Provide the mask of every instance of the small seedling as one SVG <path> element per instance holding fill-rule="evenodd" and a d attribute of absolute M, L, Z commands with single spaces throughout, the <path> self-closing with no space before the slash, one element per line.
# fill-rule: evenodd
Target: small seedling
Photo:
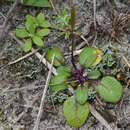
<path fill-rule="evenodd" d="M 58 15 L 55 19 L 56 19 L 56 22 L 58 26 L 59 27 L 63 29 L 70 26 L 69 21 L 70 23 L 70 17 L 68 12 L 67 9 L 63 9 Z"/>
<path fill-rule="evenodd" d="M 69 38 L 71 33 L 70 32 L 70 18 L 71 18 L 67 10 L 68 9 L 64 9 L 57 15 L 59 16 L 55 17 L 56 24 L 59 29 L 62 30 L 63 30 L 62 35 L 64 35 L 65 39 L 68 39 Z"/>
<path fill-rule="evenodd" d="M 35 17 L 31 16 L 32 15 L 27 15 L 26 18 L 25 27 L 16 29 L 16 36 L 20 38 L 25 41 L 25 44 L 23 46 L 24 51 L 27 52 L 31 50 L 33 45 L 35 45 L 39 48 L 40 46 L 40 48 L 44 46 L 44 39 L 50 32 L 50 28 L 49 30 L 50 25 L 48 21 L 45 19 L 44 14 L 41 13 L 39 14 Z"/>

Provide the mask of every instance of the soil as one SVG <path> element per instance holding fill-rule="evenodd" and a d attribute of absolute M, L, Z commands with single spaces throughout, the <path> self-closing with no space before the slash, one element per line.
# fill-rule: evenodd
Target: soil
<path fill-rule="evenodd" d="M 43 65 L 35 55 L 33 55 L 13 65 L 7 66 L 8 63 L 17 59 L 25 55 L 20 46 L 17 42 L 10 37 L 7 33 L 0 43 L 0 130 L 32 130 L 36 119 L 40 104 L 42 94 L 46 80 L 48 70 L 45 65 Z M 130 77 L 130 69 L 127 64 L 122 58 L 122 56 L 125 56 L 129 62 L 130 60 L 130 18 L 130 4 L 129 0 L 101 0 L 97 1 L 96 8 L 96 16 L 97 22 L 96 31 L 94 28 L 94 16 L 93 1 L 89 0 L 73 0 L 77 10 L 77 18 L 76 23 L 79 28 L 79 30 L 82 34 L 89 42 L 90 46 L 98 47 L 104 51 L 110 49 L 114 51 L 117 58 L 117 62 L 121 71 L 125 74 L 125 79 L 127 82 Z M 53 97 L 48 90 L 42 116 L 39 126 L 39 130 L 75 130 L 67 125 L 62 112 L 62 103 L 57 103 L 57 101 L 52 101 Z M 115 105 L 111 104 L 105 104 L 105 109 L 111 112 L 116 118 L 113 122 L 113 124 L 116 124 L 119 130 L 130 130 L 130 96 L 129 85 L 127 89 L 124 93 L 123 102 L 120 108 L 120 103 Z M 13 16 L 8 23 L 10 27 L 8 32 L 13 31 L 18 27 L 23 25 L 26 15 L 29 14 L 35 15 L 39 12 L 43 12 L 48 20 L 53 24 L 53 16 L 56 16 L 55 11 L 49 8 L 42 8 L 26 7 L 19 4 L 13 13 Z M 45 39 L 46 47 L 60 47 L 65 53 L 69 52 L 70 40 L 65 40 L 63 36 L 60 36 L 57 30 L 53 30 L 49 36 Z M 91 115 L 86 122 L 79 130 L 107 130 L 106 128 Z M 58 12 L 65 8 L 70 12 L 69 0 L 54 0 L 54 6 Z M 2 14 L 6 16 L 8 11 L 12 6 L 12 4 L 8 2 L 2 2 L 0 5 L 0 22 L 1 26 L 4 21 Z M 84 41 L 80 38 L 76 38 L 76 46 L 80 45 Z M 63 98 L 61 102 L 66 98 L 66 94 L 61 94 L 60 97 Z M 127 86 L 124 82 L 124 88 Z M 103 116 L 108 113 L 106 112 Z"/>

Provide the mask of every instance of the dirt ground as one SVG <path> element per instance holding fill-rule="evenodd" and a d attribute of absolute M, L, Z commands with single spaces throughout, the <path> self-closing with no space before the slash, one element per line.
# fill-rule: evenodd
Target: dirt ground
<path fill-rule="evenodd" d="M 25 55 L 20 46 L 8 33 L 15 30 L 19 26 L 23 25 L 25 18 L 26 14 L 31 14 L 35 15 L 39 12 L 43 12 L 48 20 L 53 24 L 53 17 L 56 13 L 52 9 L 42 8 L 26 7 L 18 5 L 15 10 L 8 24 L 9 28 L 5 37 L 0 42 L 0 130 L 32 130 L 36 119 L 40 104 L 42 94 L 46 80 L 48 70 L 45 65 L 43 65 L 35 55 L 33 55 L 15 64 L 7 66 L 8 63 L 13 61 Z M 74 0 L 74 4 L 76 5 L 77 13 L 77 26 L 80 27 L 80 31 L 83 35 L 89 42 L 90 46 L 95 46 L 105 51 L 109 48 L 115 52 L 120 69 L 125 75 L 127 81 L 130 77 L 130 66 L 122 59 L 123 55 L 130 63 L 130 4 L 129 0 L 98 0 L 96 6 L 96 15 L 97 23 L 96 31 L 93 30 L 94 12 L 93 0 Z M 67 125 L 62 112 L 62 103 L 57 103 L 56 101 L 52 101 L 53 98 L 48 90 L 44 107 L 43 112 L 39 126 L 39 130 L 75 130 Z M 105 108 L 109 111 L 117 118 L 112 121 L 109 116 L 108 118 L 114 125 L 116 124 L 119 130 L 130 130 L 130 90 L 128 85 L 124 95 L 121 107 L 120 108 L 120 104 L 113 105 L 111 104 L 105 104 Z M 68 48 L 70 45 L 70 40 L 65 40 L 62 36 L 58 36 L 58 32 L 54 30 L 45 41 L 47 46 L 53 47 L 56 46 L 62 48 L 65 52 L 70 50 Z M 107 130 L 104 126 L 91 115 L 86 122 L 79 130 Z M 5 2 L 0 4 L 0 26 L 4 21 L 3 15 L 6 16 L 8 12 L 12 5 L 11 3 Z M 66 7 L 70 12 L 69 0 L 54 0 L 56 10 L 59 12 Z M 81 44 L 83 40 L 77 37 L 76 42 L 77 46 Z M 67 98 L 65 94 L 59 95 L 63 98 Z M 107 116 L 107 112 L 103 114 Z M 127 86 L 124 84 L 124 88 Z"/>

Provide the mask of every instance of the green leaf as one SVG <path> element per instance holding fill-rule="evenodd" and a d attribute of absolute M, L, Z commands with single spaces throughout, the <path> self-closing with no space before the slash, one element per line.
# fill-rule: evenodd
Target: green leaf
<path fill-rule="evenodd" d="M 45 14 L 41 13 L 37 15 L 36 20 L 37 20 L 38 26 L 46 28 L 50 27 L 50 23 L 46 20 L 45 19 L 44 15 Z"/>
<path fill-rule="evenodd" d="M 89 114 L 89 108 L 88 103 L 86 103 L 83 105 L 78 104 L 75 100 L 74 97 L 71 97 L 67 99 L 64 103 L 63 109 L 64 115 L 66 119 L 68 124 L 72 127 L 78 128 L 82 126 L 85 122 Z"/>
<path fill-rule="evenodd" d="M 44 14 L 43 13 L 39 13 L 36 18 L 38 24 L 41 25 L 42 25 L 42 24 L 45 20 Z"/>
<path fill-rule="evenodd" d="M 55 55 L 54 64 L 53 62 L 54 66 L 58 66 L 56 67 L 60 66 L 63 60 L 63 54 L 59 48 L 53 48 L 49 50 L 48 50 L 47 54 L 47 58 L 49 62 L 51 62 L 54 55 Z"/>
<path fill-rule="evenodd" d="M 88 88 L 83 86 L 82 87 L 78 87 L 77 91 L 76 92 L 76 99 L 78 103 L 82 105 L 83 104 L 87 101 L 88 97 Z"/>
<path fill-rule="evenodd" d="M 32 48 L 32 40 L 31 39 L 27 39 L 25 42 L 25 44 L 23 46 L 23 50 L 26 52 L 30 51 Z"/>
<path fill-rule="evenodd" d="M 107 76 L 102 79 L 100 84 L 97 88 L 97 90 L 100 96 L 103 100 L 107 102 L 114 103 L 118 102 L 121 98 L 123 93 L 123 88 L 121 84 L 119 84 L 121 83 L 117 81 L 114 77 Z"/>
<path fill-rule="evenodd" d="M 42 29 L 38 31 L 36 35 L 40 36 L 38 37 L 43 37 L 48 35 L 50 33 L 50 29 Z"/>
<path fill-rule="evenodd" d="M 97 56 L 96 53 L 96 49 L 94 48 L 84 48 L 82 52 L 80 53 L 79 57 L 79 61 L 81 65 L 87 68 L 92 66 L 92 65 L 96 60 Z"/>
<path fill-rule="evenodd" d="M 68 88 L 66 83 L 64 82 L 68 79 L 63 75 L 56 75 L 58 76 L 54 76 L 51 80 L 51 85 L 50 83 L 51 91 L 56 94 L 57 93 L 60 91 L 64 90 Z"/>
<path fill-rule="evenodd" d="M 26 21 L 25 25 L 27 30 L 31 33 L 34 34 L 36 29 L 36 21 L 35 17 L 31 16 L 32 15 L 27 15 L 26 17 Z"/>
<path fill-rule="evenodd" d="M 23 0 L 23 4 L 26 5 L 30 6 L 43 7 L 51 7 L 51 6 L 48 0 Z"/>
<path fill-rule="evenodd" d="M 57 25 L 58 23 L 58 27 L 63 28 L 65 28 L 69 26 L 70 17 L 68 12 L 67 11 L 66 7 L 65 9 L 61 10 L 61 12 L 57 15 L 56 20 Z"/>
<path fill-rule="evenodd" d="M 39 26 L 45 28 L 47 28 L 51 26 L 49 22 L 44 20 L 42 23 L 39 23 Z"/>
<path fill-rule="evenodd" d="M 43 41 L 40 37 L 36 36 L 33 37 L 33 42 L 39 47 L 43 47 Z"/>
<path fill-rule="evenodd" d="M 25 38 L 29 37 L 29 33 L 27 32 L 25 28 L 20 28 L 22 29 L 16 29 L 16 36 L 20 38 Z"/>
<path fill-rule="evenodd" d="M 58 75 L 64 75 L 66 77 L 70 77 L 71 73 L 71 69 L 67 66 L 61 66 L 57 68 L 57 71 Z"/>
<path fill-rule="evenodd" d="M 101 72 L 97 70 L 89 72 L 88 73 L 88 77 L 91 79 L 97 79 L 101 76 Z"/>

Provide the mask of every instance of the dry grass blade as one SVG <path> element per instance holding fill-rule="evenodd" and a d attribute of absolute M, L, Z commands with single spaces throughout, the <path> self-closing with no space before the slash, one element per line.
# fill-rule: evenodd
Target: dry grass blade
<path fill-rule="evenodd" d="M 58 13 L 52 0 L 49 0 L 50 3 L 55 13 L 55 14 L 59 14 Z"/>
<path fill-rule="evenodd" d="M 90 110 L 92 115 L 104 126 L 109 130 L 114 130 L 102 116 L 95 110 L 93 106 L 89 104 Z"/>
<path fill-rule="evenodd" d="M 76 48 L 76 50 L 78 50 L 82 48 L 86 45 L 89 46 L 89 42 L 88 41 L 83 35 L 79 35 L 80 37 L 84 42 L 80 43 Z"/>
<path fill-rule="evenodd" d="M 44 88 L 42 97 L 41 102 L 39 109 L 39 110 L 35 124 L 34 128 L 32 129 L 34 130 L 38 130 L 38 128 L 42 114 L 43 110 L 43 107 L 45 99 L 46 94 L 48 87 L 51 77 L 53 65 L 54 60 L 55 56 L 54 55 L 51 63 L 51 67 L 48 73 L 47 80 L 46 81 L 45 88 Z"/>
<path fill-rule="evenodd" d="M 38 50 L 35 50 L 27 54 L 22 57 L 21 57 L 14 61 L 8 63 L 8 65 L 16 64 L 17 63 L 29 57 L 38 51 L 40 49 L 36 49 Z"/>
<path fill-rule="evenodd" d="M 123 60 L 125 61 L 129 68 L 130 68 L 130 64 L 128 60 L 127 60 L 125 56 L 122 56 Z"/>

